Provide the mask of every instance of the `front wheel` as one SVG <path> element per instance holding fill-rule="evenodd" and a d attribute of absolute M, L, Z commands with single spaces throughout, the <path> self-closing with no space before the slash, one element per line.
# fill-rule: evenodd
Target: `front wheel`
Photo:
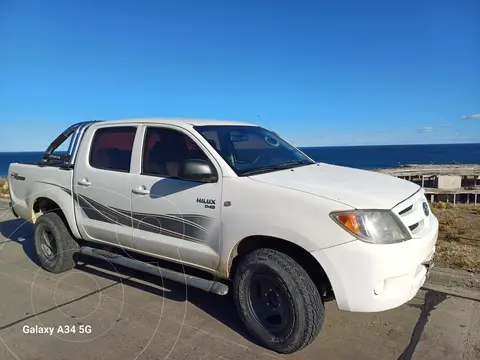
<path fill-rule="evenodd" d="M 305 270 L 290 257 L 283 253 L 270 249 L 258 249 L 247 255 L 237 269 L 233 283 L 235 301 L 241 320 L 251 335 L 263 346 L 279 353 L 292 353 L 300 350 L 309 345 L 317 336 L 323 324 L 324 318 L 324 308 L 322 300 L 317 288 Z"/>

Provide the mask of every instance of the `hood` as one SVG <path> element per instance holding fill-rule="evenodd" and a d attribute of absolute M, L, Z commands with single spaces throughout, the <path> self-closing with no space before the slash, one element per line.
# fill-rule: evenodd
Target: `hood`
<path fill-rule="evenodd" d="M 252 180 L 279 186 L 312 194 L 343 203 L 357 209 L 390 209 L 418 191 L 421 187 L 409 181 L 397 178 L 393 176 L 370 171 L 322 163 L 310 165 L 262 174 L 250 176 Z"/>

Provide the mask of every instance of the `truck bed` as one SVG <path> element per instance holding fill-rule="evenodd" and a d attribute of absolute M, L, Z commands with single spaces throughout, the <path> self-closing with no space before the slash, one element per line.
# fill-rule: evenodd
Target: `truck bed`
<path fill-rule="evenodd" d="M 39 162 L 19 163 L 10 164 L 8 172 L 8 177 L 10 193 L 13 211 L 21 218 L 34 222 L 33 213 L 33 207 L 36 200 L 42 197 L 48 198 L 55 202 L 60 206 L 65 206 L 73 212 L 73 201 L 71 195 L 65 196 L 67 191 L 71 193 L 73 172 L 62 169 L 57 166 L 45 166 Z"/>

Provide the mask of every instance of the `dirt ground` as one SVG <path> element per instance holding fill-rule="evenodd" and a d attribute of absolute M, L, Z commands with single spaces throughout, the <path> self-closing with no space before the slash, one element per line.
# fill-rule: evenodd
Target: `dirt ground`
<path fill-rule="evenodd" d="M 460 206 L 445 208 L 447 209 L 440 208 L 433 204 L 432 208 L 440 223 L 439 236 L 435 262 L 437 266 L 462 270 L 478 273 L 480 273 L 480 206 Z"/>

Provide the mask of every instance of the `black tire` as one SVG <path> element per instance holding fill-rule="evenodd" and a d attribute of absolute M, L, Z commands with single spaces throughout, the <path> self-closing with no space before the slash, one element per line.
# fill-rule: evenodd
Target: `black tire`
<path fill-rule="evenodd" d="M 233 280 L 233 293 L 239 315 L 248 332 L 263 346 L 278 353 L 288 354 L 301 350 L 310 344 L 318 336 L 324 321 L 324 305 L 317 288 L 305 270 L 290 257 L 283 253 L 270 249 L 263 248 L 254 251 L 246 256 L 240 263 Z M 273 314 L 270 318 L 283 318 L 278 314 L 280 307 L 284 318 L 283 325 L 276 329 L 260 320 L 254 303 L 258 304 L 263 301 L 254 300 L 255 290 L 264 285 L 257 285 L 259 279 L 270 281 L 274 284 L 272 289 L 261 290 L 261 297 L 265 296 L 265 304 L 259 307 L 269 307 Z"/>
<path fill-rule="evenodd" d="M 40 216 L 35 223 L 34 239 L 36 252 L 41 267 L 46 270 L 53 273 L 60 273 L 71 269 L 76 266 L 76 261 L 79 251 L 79 245 L 72 236 L 60 214 L 56 212 L 49 212 Z M 50 249 L 50 255 L 48 251 Z"/>

